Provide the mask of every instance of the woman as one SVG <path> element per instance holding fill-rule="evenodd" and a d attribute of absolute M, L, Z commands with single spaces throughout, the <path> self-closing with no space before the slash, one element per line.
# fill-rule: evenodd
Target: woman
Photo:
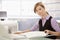
<path fill-rule="evenodd" d="M 58 24 L 54 18 L 48 14 L 48 13 L 45 9 L 45 7 L 42 2 L 39 2 L 35 4 L 34 11 L 36 13 L 40 16 L 41 16 L 41 18 L 30 30 L 26 30 L 22 32 L 17 32 L 17 34 L 26 32 L 33 31 L 35 31 L 38 27 L 39 29 L 39 31 L 44 31 L 48 30 L 53 32 L 57 32 L 55 31 L 60 32 L 60 29 Z"/>

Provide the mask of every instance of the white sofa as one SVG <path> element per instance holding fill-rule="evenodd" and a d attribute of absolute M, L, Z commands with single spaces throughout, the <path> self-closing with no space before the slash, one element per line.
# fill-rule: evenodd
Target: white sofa
<path fill-rule="evenodd" d="M 22 30 L 29 29 L 40 19 L 38 18 L 29 18 L 31 19 L 27 18 L 29 19 L 25 18 L 27 19 L 23 18 L 25 19 L 20 19 L 20 21 L 18 21 L 19 30 L 21 31 Z M 60 20 L 57 20 L 57 21 L 60 27 Z"/>
<path fill-rule="evenodd" d="M 17 31 L 17 25 L 18 27 L 17 21 L 0 21 L 0 40 L 11 40 L 10 36 L 9 31 L 12 33 L 16 31 Z"/>

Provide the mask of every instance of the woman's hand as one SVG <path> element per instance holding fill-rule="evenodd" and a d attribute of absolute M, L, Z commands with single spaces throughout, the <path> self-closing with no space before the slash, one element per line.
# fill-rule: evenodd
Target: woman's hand
<path fill-rule="evenodd" d="M 48 34 L 52 34 L 53 32 L 54 31 L 47 30 L 43 31 Z"/>
<path fill-rule="evenodd" d="M 48 34 L 55 35 L 56 36 L 60 36 L 60 32 L 56 32 L 48 30 L 43 31 Z"/>

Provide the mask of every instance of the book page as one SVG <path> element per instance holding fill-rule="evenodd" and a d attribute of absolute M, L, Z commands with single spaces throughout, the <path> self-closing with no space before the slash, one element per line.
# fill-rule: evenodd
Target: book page
<path fill-rule="evenodd" d="M 33 32 L 28 32 L 20 34 L 21 35 L 23 35 L 28 38 L 40 37 L 43 37 L 47 35 L 47 34 L 42 31 L 31 31 Z"/>

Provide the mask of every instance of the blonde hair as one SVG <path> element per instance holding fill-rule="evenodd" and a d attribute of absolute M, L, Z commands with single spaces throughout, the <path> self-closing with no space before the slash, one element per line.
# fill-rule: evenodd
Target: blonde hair
<path fill-rule="evenodd" d="M 36 14 L 36 8 L 39 6 L 43 7 L 45 10 L 45 7 L 42 2 L 39 2 L 35 4 L 34 11 Z"/>

